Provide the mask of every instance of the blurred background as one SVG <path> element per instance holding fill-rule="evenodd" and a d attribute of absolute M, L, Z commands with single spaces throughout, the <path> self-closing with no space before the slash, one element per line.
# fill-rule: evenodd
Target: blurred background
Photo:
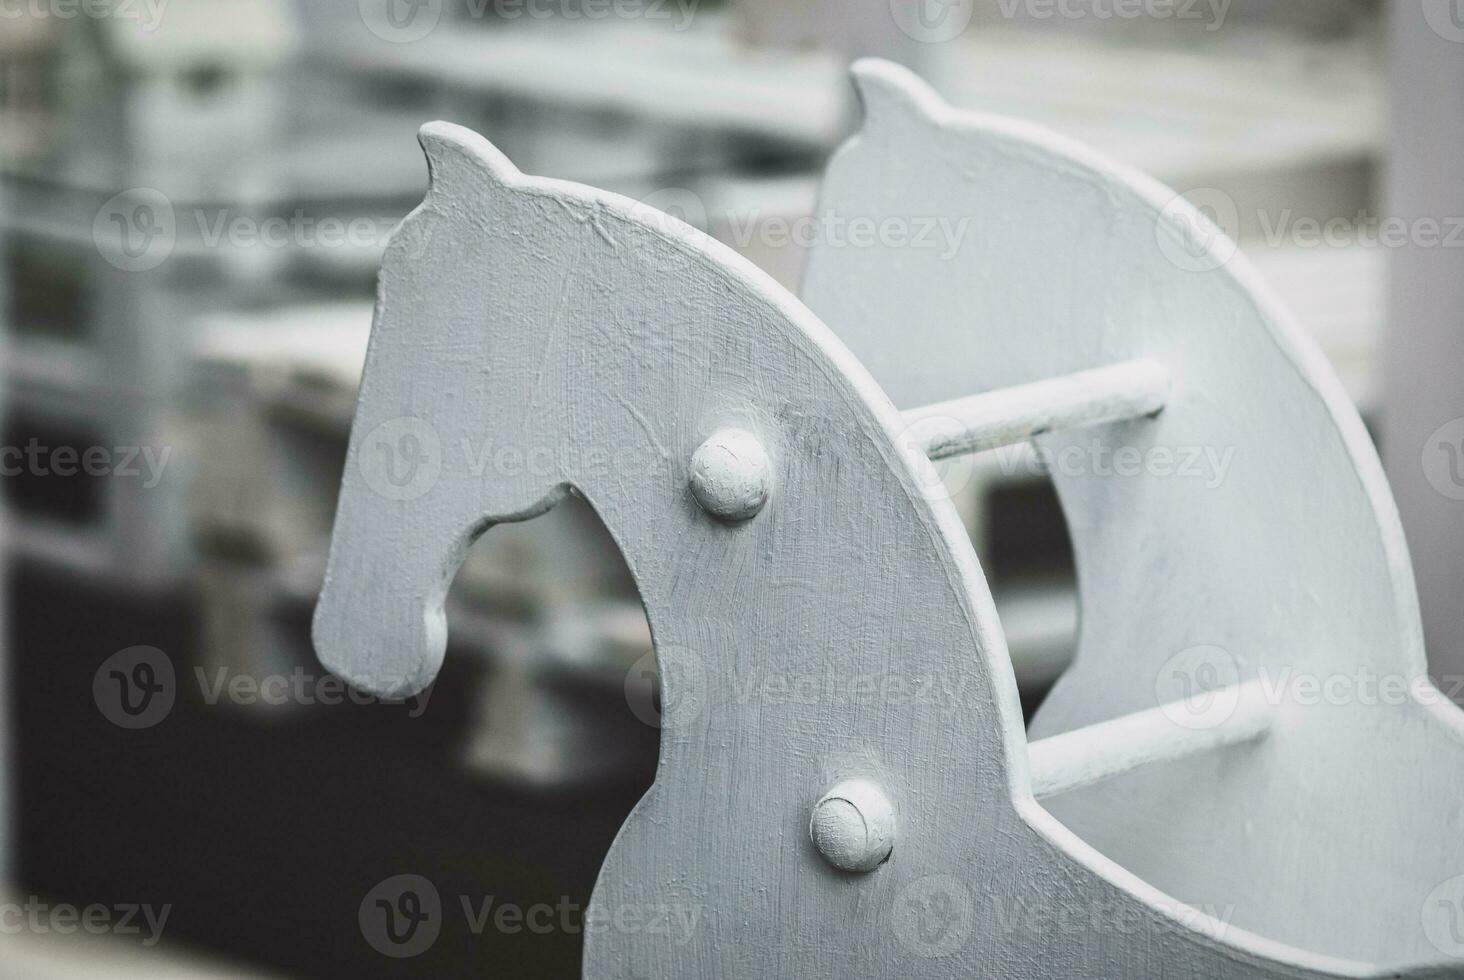
<path fill-rule="evenodd" d="M 720 238 L 796 290 L 822 163 L 857 119 L 845 65 L 871 53 L 909 64 L 958 105 L 1029 118 L 1092 144 L 1187 194 L 1226 228 L 1326 353 L 1382 444 L 1418 565 L 1435 672 L 1464 670 L 1457 599 L 1464 576 L 1464 390 L 1464 252 L 1464 190 L 1464 3 L 1406 0 L 586 0 L 0 0 L 0 318 L 3 323 L 6 650 L 0 977 L 235 977 L 578 976 L 586 903 L 611 837 L 655 774 L 659 710 L 648 630 L 624 562 L 592 512 L 573 499 L 539 520 L 497 528 L 474 547 L 450 597 L 452 649 L 436 687 L 405 704 L 372 703 L 334 683 L 316 662 L 308 636 L 371 318 L 375 273 L 387 235 L 426 190 L 417 126 L 441 117 L 483 132 L 524 171 L 602 186 L 667 210 Z M 1070 659 L 1076 612 L 1067 531 L 1046 479 L 1008 456 L 966 473 L 958 503 L 995 591 L 1029 712 Z M 381 898 L 399 907 L 404 875 L 434 923 L 407 958 L 372 916 Z M 484 915 L 502 906 L 553 911 L 519 928 Z M 1420 216 L 1442 224 L 1432 245 L 1416 232 Z"/>

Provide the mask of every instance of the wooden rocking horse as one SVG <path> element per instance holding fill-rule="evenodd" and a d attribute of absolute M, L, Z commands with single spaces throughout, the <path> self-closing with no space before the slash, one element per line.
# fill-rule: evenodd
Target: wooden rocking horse
<path fill-rule="evenodd" d="M 904 70 L 865 61 L 854 68 L 866 119 L 830 164 L 819 210 L 852 219 L 970 218 L 955 254 L 892 242 L 815 246 L 802 302 L 726 247 L 663 214 L 590 187 L 523 175 L 483 137 L 441 122 L 422 128 L 432 189 L 388 247 L 314 641 L 324 663 L 354 683 L 382 695 L 409 695 L 433 680 L 445 652 L 445 593 L 469 544 L 495 524 L 532 518 L 577 493 L 594 507 L 621 549 L 643 595 L 665 696 L 659 773 L 607 854 L 592 901 L 598 916 L 673 904 L 697 911 L 691 934 L 655 937 L 611 929 L 586 936 L 586 978 L 1249 978 L 1458 976 L 1464 968 L 1464 716 L 1428 683 L 1408 557 L 1388 490 L 1362 425 L 1324 362 L 1195 209 L 1153 182 L 1034 126 L 953 111 Z M 1026 734 L 1001 625 L 971 545 L 932 461 L 1034 439 L 1046 458 L 1076 461 L 1053 469 L 1077 555 L 1082 611 L 1079 655 Z M 780 700 L 740 695 L 769 677 L 810 679 L 838 696 Z M 1175 458 L 1202 449 L 1230 453 L 1222 480 L 1186 479 Z M 1335 683 L 1370 676 L 1405 693 L 1389 701 Z M 461 445 L 495 446 L 487 469 Z"/>

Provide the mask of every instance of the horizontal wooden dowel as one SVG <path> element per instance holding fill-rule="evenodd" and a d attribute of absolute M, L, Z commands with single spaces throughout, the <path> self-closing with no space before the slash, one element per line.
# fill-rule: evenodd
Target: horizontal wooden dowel
<path fill-rule="evenodd" d="M 1121 421 L 1153 415 L 1163 408 L 1169 393 L 1169 376 L 1166 367 L 1154 360 L 1140 359 L 908 410 L 902 414 L 907 427 L 918 427 L 917 434 L 930 458 L 938 460 L 1018 443 L 1049 431 Z"/>
<path fill-rule="evenodd" d="M 1193 715 L 1194 705 L 1181 702 L 1129 715 L 1030 743 L 1028 757 L 1034 796 L 1040 799 L 1079 789 L 1153 763 L 1176 760 L 1259 739 L 1269 731 L 1273 712 L 1260 680 L 1203 694 L 1208 714 L 1220 715 L 1207 724 L 1196 723 L 1207 718 Z M 1179 721 L 1192 718 L 1191 727 Z"/>

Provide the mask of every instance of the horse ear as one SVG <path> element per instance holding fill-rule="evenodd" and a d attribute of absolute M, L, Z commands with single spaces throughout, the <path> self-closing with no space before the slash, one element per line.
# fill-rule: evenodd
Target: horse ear
<path fill-rule="evenodd" d="M 521 177 L 520 171 L 495 147 L 485 138 L 469 129 L 450 123 L 438 121 L 424 124 L 419 131 L 419 141 L 427 157 L 432 191 L 437 192 L 482 188 L 484 176 L 495 185 L 506 185 Z"/>
<path fill-rule="evenodd" d="M 875 58 L 862 58 L 853 63 L 850 72 L 863 109 L 863 129 L 867 131 L 914 119 L 927 120 L 934 119 L 949 109 L 941 96 L 913 72 L 893 62 Z"/>

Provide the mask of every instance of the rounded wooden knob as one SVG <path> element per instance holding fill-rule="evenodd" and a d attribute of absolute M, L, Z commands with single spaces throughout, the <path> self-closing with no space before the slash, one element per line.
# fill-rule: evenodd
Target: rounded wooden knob
<path fill-rule="evenodd" d="M 894 844 L 896 824 L 893 805 L 881 789 L 870 781 L 855 779 L 838 783 L 815 804 L 810 822 L 810 837 L 821 855 L 834 867 L 848 872 L 870 872 L 889 859 Z"/>
<path fill-rule="evenodd" d="M 713 516 L 725 522 L 740 522 L 754 517 L 766 504 L 771 488 L 771 464 L 764 447 L 752 434 L 739 429 L 724 429 L 716 432 L 696 450 L 691 460 L 690 477 L 691 489 L 700 506 Z"/>

